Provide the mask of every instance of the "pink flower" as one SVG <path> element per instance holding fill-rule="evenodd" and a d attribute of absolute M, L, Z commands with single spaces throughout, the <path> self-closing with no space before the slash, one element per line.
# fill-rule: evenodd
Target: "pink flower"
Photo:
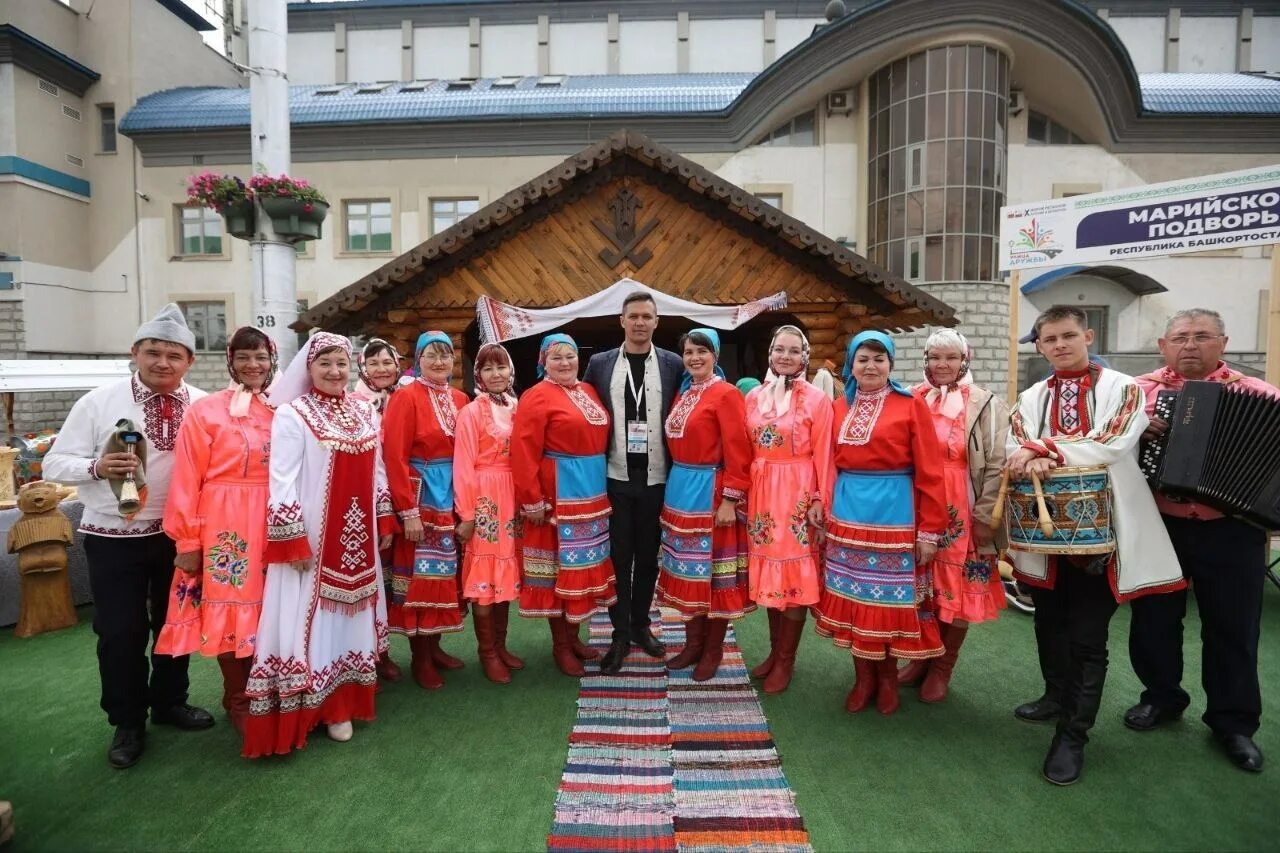
<path fill-rule="evenodd" d="M 304 211 L 310 213 L 313 209 L 313 205 L 309 202 L 304 205 Z"/>

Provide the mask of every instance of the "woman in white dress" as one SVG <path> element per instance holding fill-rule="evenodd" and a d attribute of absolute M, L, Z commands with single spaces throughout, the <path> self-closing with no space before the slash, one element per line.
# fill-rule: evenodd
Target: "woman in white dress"
<path fill-rule="evenodd" d="M 285 753 L 305 746 L 310 729 L 323 722 L 333 740 L 346 741 L 352 736 L 352 719 L 373 720 L 377 659 L 388 645 L 379 553 L 397 524 L 392 510 L 381 453 L 379 417 L 373 406 L 347 393 L 353 351 L 347 338 L 320 332 L 296 356 L 272 391 L 278 409 L 272 428 L 266 586 L 253 666 L 248 684 L 250 714 L 245 730 L 243 754 L 248 757 Z"/>

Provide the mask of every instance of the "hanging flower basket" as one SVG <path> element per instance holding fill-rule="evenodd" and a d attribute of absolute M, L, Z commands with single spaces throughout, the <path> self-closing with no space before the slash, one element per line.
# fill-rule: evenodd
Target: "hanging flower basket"
<path fill-rule="evenodd" d="M 226 233 L 235 238 L 250 240 L 256 235 L 256 211 L 252 198 L 225 205 L 221 212 L 224 220 Z"/>
<path fill-rule="evenodd" d="M 321 193 L 304 180 L 280 176 L 256 175 L 250 179 L 249 185 L 263 211 L 271 220 L 276 237 L 282 240 L 295 243 L 320 238 L 329 206 Z"/>

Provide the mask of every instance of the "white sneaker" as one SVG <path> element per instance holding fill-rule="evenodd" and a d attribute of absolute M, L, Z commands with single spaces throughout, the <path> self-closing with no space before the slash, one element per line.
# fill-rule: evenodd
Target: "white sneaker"
<path fill-rule="evenodd" d="M 341 723 L 331 724 L 327 726 L 327 732 L 329 737 L 333 740 L 339 742 L 347 742 L 353 737 L 353 724 L 349 721 Z"/>

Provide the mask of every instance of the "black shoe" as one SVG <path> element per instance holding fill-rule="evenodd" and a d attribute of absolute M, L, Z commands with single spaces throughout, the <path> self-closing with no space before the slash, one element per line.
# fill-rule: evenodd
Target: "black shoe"
<path fill-rule="evenodd" d="M 608 675 L 613 675 L 619 673 L 626 657 L 630 650 L 630 644 L 627 640 L 615 638 L 611 642 L 610 647 L 603 657 L 600 664 L 600 673 Z"/>
<path fill-rule="evenodd" d="M 1057 734 L 1053 739 L 1042 769 L 1042 774 L 1047 781 L 1060 786 L 1070 785 L 1078 781 L 1082 772 L 1084 744 L 1072 738 Z"/>
<path fill-rule="evenodd" d="M 171 725 L 183 730 L 197 730 L 206 729 L 214 725 L 214 718 L 204 709 L 187 704 L 181 704 L 162 710 L 153 710 L 151 714 L 152 724 Z"/>
<path fill-rule="evenodd" d="M 1180 720 L 1183 711 L 1163 708 L 1149 703 L 1141 703 L 1130 708 L 1125 714 L 1123 720 L 1125 725 L 1131 729 L 1138 731 L 1149 731 L 1163 724 Z"/>
<path fill-rule="evenodd" d="M 1062 713 L 1062 707 L 1059 702 L 1045 697 L 1018 706 L 1013 712 L 1018 719 L 1028 722 L 1037 723 L 1058 721 Z"/>
<path fill-rule="evenodd" d="M 657 640 L 646 628 L 636 633 L 632 636 L 631 643 L 643 650 L 648 656 L 656 658 L 664 658 L 666 651 L 664 645 Z"/>
<path fill-rule="evenodd" d="M 1249 736 L 1237 734 L 1215 734 L 1215 737 L 1232 763 L 1240 769 L 1252 772 L 1259 772 L 1263 769 L 1264 757 L 1260 749 Z"/>
<path fill-rule="evenodd" d="M 137 763 L 143 753 L 145 737 L 145 726 L 118 726 L 107 754 L 110 764 L 117 769 L 126 769 Z"/>

